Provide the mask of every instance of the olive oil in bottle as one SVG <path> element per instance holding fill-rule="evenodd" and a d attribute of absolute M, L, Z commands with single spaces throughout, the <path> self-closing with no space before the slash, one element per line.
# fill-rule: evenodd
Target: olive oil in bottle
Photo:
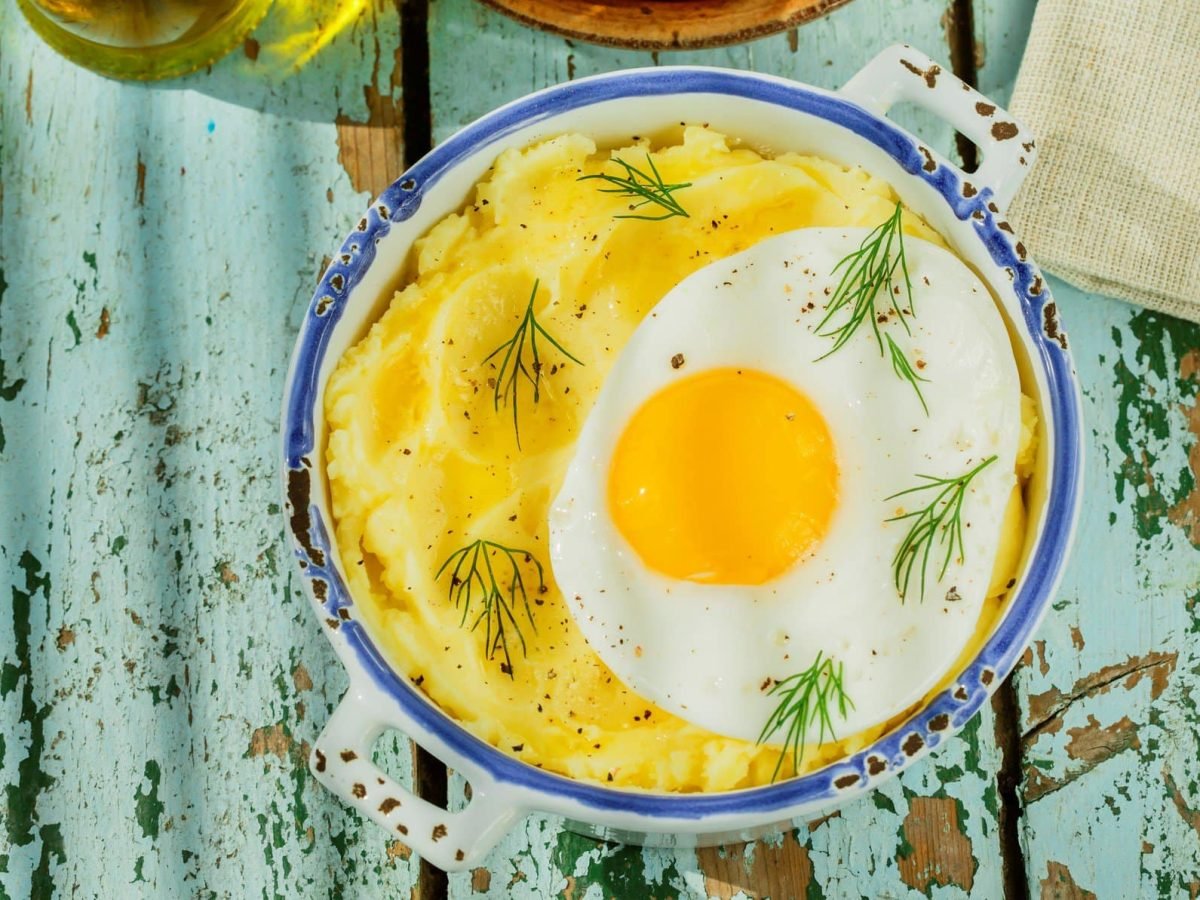
<path fill-rule="evenodd" d="M 173 77 L 203 67 L 228 52 L 258 24 L 272 0 L 16 0 L 31 26 L 50 46 L 75 63 L 114 78 L 156 79 Z"/>

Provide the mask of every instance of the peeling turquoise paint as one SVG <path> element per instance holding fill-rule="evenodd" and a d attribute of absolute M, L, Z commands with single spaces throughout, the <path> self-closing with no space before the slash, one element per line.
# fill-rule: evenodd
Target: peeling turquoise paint
<path fill-rule="evenodd" d="M 143 836 L 153 840 L 158 839 L 161 819 L 166 805 L 159 800 L 159 788 L 161 776 L 161 769 L 158 761 L 150 760 L 145 763 L 144 777 L 149 783 L 149 789 L 144 792 L 140 785 L 135 795 L 135 815 Z"/>
<path fill-rule="evenodd" d="M 24 378 L 16 378 L 11 381 L 8 380 L 7 371 L 8 364 L 4 356 L 3 329 L 3 308 L 8 285 L 5 279 L 4 269 L 0 267 L 0 400 L 12 403 L 26 383 Z M 3 417 L 0 417 L 0 453 L 5 452 L 6 440 L 3 422 Z"/>
<path fill-rule="evenodd" d="M 20 687 L 20 723 L 28 729 L 26 755 L 18 762 L 16 782 L 5 785 L 5 830 L 9 846 L 24 847 L 37 841 L 40 845 L 38 860 L 31 877 L 31 896 L 50 897 L 55 892 L 50 858 L 60 863 L 66 859 L 61 830 L 56 822 L 44 822 L 39 810 L 39 800 L 55 783 L 56 779 L 44 770 L 42 765 L 45 748 L 45 723 L 54 708 L 52 704 L 35 702 L 34 690 L 33 652 L 30 641 L 33 599 L 39 594 L 44 601 L 50 597 L 50 576 L 36 557 L 26 549 L 20 556 L 18 567 L 24 578 L 24 588 L 16 586 L 16 576 L 11 591 L 14 661 L 6 660 L 0 682 L 0 696 L 6 696 Z"/>
<path fill-rule="evenodd" d="M 1160 459 L 1161 448 L 1173 435 L 1169 399 L 1185 404 L 1195 404 L 1200 381 L 1180 377 L 1178 361 L 1184 349 L 1195 345 L 1197 326 L 1170 317 L 1143 310 L 1130 319 L 1126 328 L 1137 345 L 1131 354 L 1120 354 L 1112 370 L 1117 384 L 1115 437 L 1117 446 L 1124 455 L 1115 473 L 1116 501 L 1133 505 L 1138 535 L 1144 542 L 1160 534 L 1170 525 L 1166 514 L 1195 489 L 1196 481 L 1185 456 Z M 1120 351 L 1126 338 L 1121 328 L 1111 328 L 1112 342 Z"/>
<path fill-rule="evenodd" d="M 77 322 L 74 310 L 69 310 L 66 316 L 66 322 L 73 336 L 74 342 L 69 349 L 73 349 L 74 347 L 78 347 L 82 340 L 82 334 Z"/>
<path fill-rule="evenodd" d="M 905 818 L 898 818 L 896 827 L 895 854 L 897 860 L 910 858 L 915 853 L 915 849 L 909 841 L 906 831 Z M 906 786 L 902 786 L 903 797 L 906 807 L 910 805 L 912 800 L 917 794 Z"/>
<path fill-rule="evenodd" d="M 874 806 L 881 811 L 885 811 L 896 816 L 896 808 L 894 803 L 890 797 L 883 791 L 873 791 L 870 796 L 871 801 Z"/>
<path fill-rule="evenodd" d="M 0 344 L 0 399 L 10 402 L 14 400 L 25 384 L 25 378 L 17 378 L 11 381 L 7 380 L 7 368 L 8 364 L 3 355 L 3 344 Z M 3 308 L 8 286 L 5 276 L 5 270 L 0 267 L 0 309 Z M 0 339 L 3 335 L 3 329 L 0 327 Z M 0 325 L 4 319 L 0 317 Z"/>
<path fill-rule="evenodd" d="M 165 686 L 153 685 L 149 687 L 153 705 L 156 706 L 164 702 L 169 703 L 181 695 L 181 690 L 173 673 Z"/>
<path fill-rule="evenodd" d="M 567 833 L 555 845 L 550 860 L 556 870 L 578 881 L 578 893 L 582 895 L 596 886 L 603 897 L 664 897 L 674 895 L 684 883 L 672 860 L 657 870 L 652 878 L 647 877 L 646 859 L 641 848 L 599 843 L 589 838 Z"/>
<path fill-rule="evenodd" d="M 66 861 L 66 857 L 60 825 L 56 823 L 39 826 L 38 833 L 41 846 L 37 865 L 32 874 L 30 894 L 31 900 L 50 900 L 60 894 L 52 866 L 60 865 Z"/>

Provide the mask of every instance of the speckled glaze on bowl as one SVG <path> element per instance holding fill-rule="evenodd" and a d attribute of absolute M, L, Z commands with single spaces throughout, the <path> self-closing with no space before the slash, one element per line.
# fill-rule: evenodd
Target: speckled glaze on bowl
<path fill-rule="evenodd" d="M 295 555 L 322 626 L 350 675 L 351 687 L 313 748 L 311 766 L 319 780 L 435 864 L 452 871 L 474 866 L 517 820 L 533 810 L 561 815 L 576 829 L 611 839 L 665 846 L 703 845 L 754 837 L 791 820 L 819 815 L 868 791 L 941 744 L 970 719 L 1016 664 L 1053 597 L 1074 533 L 1081 491 L 1080 394 L 1054 301 L 1002 212 L 1033 160 L 1034 142 L 1008 114 L 910 47 L 895 46 L 881 53 L 837 93 L 768 76 L 709 68 L 675 67 L 620 72 L 572 82 L 525 97 L 478 120 L 439 146 L 383 193 L 335 254 L 306 313 L 294 353 L 283 412 L 283 472 L 287 521 Z M 1043 420 L 1040 473 L 1044 483 L 1030 507 L 1030 549 L 1000 621 L 978 655 L 923 709 L 864 750 L 818 771 L 777 784 L 734 792 L 683 795 L 610 788 L 554 775 L 508 756 L 465 731 L 390 666 L 359 617 L 339 569 L 324 476 L 323 386 L 339 358 L 378 313 L 413 242 L 444 215 L 458 209 L 500 151 L 571 130 L 589 134 L 601 142 L 654 132 L 679 121 L 702 121 L 762 148 L 810 153 L 864 168 L 892 183 L 904 202 L 927 219 L 992 288 L 1010 324 Z M 473 798 L 461 812 L 441 810 L 405 790 L 371 763 L 371 746 L 384 729 L 397 728 L 470 780 Z M 942 117 L 981 147 L 983 163 L 970 177 L 884 116 L 899 101 L 912 102 Z"/>

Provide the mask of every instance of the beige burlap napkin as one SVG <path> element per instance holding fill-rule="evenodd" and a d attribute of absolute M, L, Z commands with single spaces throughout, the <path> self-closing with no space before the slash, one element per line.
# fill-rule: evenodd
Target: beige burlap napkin
<path fill-rule="evenodd" d="M 1009 212 L 1035 259 L 1047 270 L 1087 290 L 1110 295 L 1200 323 L 1200 0 L 1039 0 L 1010 109 L 1035 136 L 1040 151 L 1037 161 Z"/>

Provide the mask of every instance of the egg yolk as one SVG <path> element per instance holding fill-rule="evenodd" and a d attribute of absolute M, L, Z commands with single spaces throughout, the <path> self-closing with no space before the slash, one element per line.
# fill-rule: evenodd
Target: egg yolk
<path fill-rule="evenodd" d="M 750 369 L 719 368 L 678 380 L 649 398 L 632 417 L 618 441 L 608 477 L 608 503 L 615 525 L 648 567 L 670 577 L 712 584 L 762 584 L 787 571 L 825 535 L 837 500 L 838 469 L 832 439 L 824 419 L 811 401 L 791 385 L 769 374 Z"/>

